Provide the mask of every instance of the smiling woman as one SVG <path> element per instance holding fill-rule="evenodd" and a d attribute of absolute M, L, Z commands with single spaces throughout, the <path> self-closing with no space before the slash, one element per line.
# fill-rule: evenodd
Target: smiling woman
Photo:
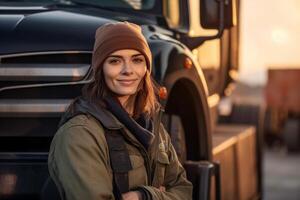
<path fill-rule="evenodd" d="M 120 103 L 126 107 L 130 116 L 134 115 L 132 110 L 134 102 L 135 95 L 136 91 L 142 90 L 143 79 L 147 71 L 147 67 L 146 63 L 145 58 L 142 54 L 135 50 L 129 49 L 125 49 L 123 50 L 119 50 L 111 54 L 105 61 L 103 65 L 104 78 L 107 85 L 113 93 L 117 96 Z M 129 99 L 131 95 L 133 95 L 131 99 Z"/>
<path fill-rule="evenodd" d="M 185 171 L 179 161 L 169 136 L 160 121 L 161 112 L 160 107 L 155 95 L 154 84 L 150 76 L 152 67 L 152 55 L 147 42 L 138 25 L 126 22 L 106 24 L 97 29 L 92 60 L 93 74 L 94 80 L 86 85 L 83 89 L 83 96 L 74 100 L 62 119 L 58 130 L 52 142 L 48 160 L 49 172 L 59 191 L 62 199 L 83 200 L 81 199 L 98 200 L 125 199 L 123 200 L 150 200 L 154 199 L 169 200 L 192 199 L 192 185 L 186 178 Z"/>
<path fill-rule="evenodd" d="M 144 56 L 135 50 L 126 49 L 124 50 L 120 50 L 115 52 L 108 57 L 104 63 L 103 67 L 104 75 L 106 83 L 111 90 L 113 92 L 119 96 L 119 100 L 123 100 L 120 102 L 126 102 L 129 96 L 134 94 L 138 89 L 142 82 L 141 82 L 146 73 L 147 69 L 146 62 Z"/>

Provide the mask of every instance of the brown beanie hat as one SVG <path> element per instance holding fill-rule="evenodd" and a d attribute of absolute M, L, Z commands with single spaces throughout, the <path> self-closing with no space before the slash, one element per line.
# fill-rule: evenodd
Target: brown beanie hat
<path fill-rule="evenodd" d="M 118 22 L 116 23 L 108 23 L 101 26 L 96 30 L 94 48 L 92 58 L 92 66 L 94 70 L 98 67 L 103 64 L 103 63 L 108 56 L 115 51 L 123 49 L 133 49 L 138 51 L 143 54 L 146 60 L 148 70 L 151 72 L 152 64 L 152 55 L 150 49 L 146 40 L 142 33 L 141 26 L 128 22 Z"/>

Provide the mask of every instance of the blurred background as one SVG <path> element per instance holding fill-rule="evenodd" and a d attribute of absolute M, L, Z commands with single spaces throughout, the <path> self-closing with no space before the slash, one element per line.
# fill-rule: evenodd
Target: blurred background
<path fill-rule="evenodd" d="M 240 52 L 240 80 L 253 86 L 257 85 L 262 86 L 267 83 L 267 71 L 269 68 L 276 69 L 288 68 L 299 69 L 300 60 L 299 55 L 300 45 L 300 15 L 299 11 L 300 5 L 300 1 L 296 0 L 290 0 L 286 1 L 278 0 L 265 0 L 263 1 L 255 0 L 241 2 L 241 22 L 240 37 L 241 41 Z"/>
<path fill-rule="evenodd" d="M 265 199 L 269 200 L 286 199 L 293 200 L 300 199 L 300 156 L 299 152 L 300 136 L 300 124 L 299 120 L 300 110 L 300 28 L 300 0 L 290 0 L 286 1 L 278 0 L 251 0 L 251 1 L 241 1 L 240 54 L 239 66 L 240 68 L 239 81 L 233 94 L 230 98 L 230 102 L 238 103 L 245 102 L 263 105 L 266 110 L 263 130 L 264 130 L 266 148 L 264 152 L 264 183 Z"/>

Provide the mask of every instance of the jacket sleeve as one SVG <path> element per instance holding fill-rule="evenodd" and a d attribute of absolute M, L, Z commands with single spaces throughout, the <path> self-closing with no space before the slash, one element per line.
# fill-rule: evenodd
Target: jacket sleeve
<path fill-rule="evenodd" d="M 185 171 L 178 159 L 177 156 L 176 152 L 171 142 L 170 138 L 168 134 L 162 126 L 163 133 L 168 145 L 168 153 L 170 162 L 166 167 L 165 171 L 165 175 L 164 186 L 166 190 L 164 191 L 152 186 L 142 186 L 142 189 L 146 190 L 150 197 L 146 198 L 147 199 L 160 200 L 191 200 L 192 198 L 192 190 L 193 188 L 191 183 L 187 180 Z"/>
<path fill-rule="evenodd" d="M 107 144 L 102 140 L 96 137 L 95 130 L 89 129 L 85 126 L 78 125 L 66 128 L 64 131 L 59 133 L 54 139 L 51 145 L 48 162 L 49 170 L 51 176 L 58 188 L 63 199 L 74 200 L 80 200 L 84 199 L 95 200 L 113 200 L 114 198 L 113 194 L 112 177 L 108 161 L 108 153 Z M 99 135 L 99 129 L 96 134 Z"/>

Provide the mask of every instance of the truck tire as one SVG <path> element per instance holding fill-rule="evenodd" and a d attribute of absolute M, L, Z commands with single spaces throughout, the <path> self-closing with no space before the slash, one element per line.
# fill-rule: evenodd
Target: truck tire
<path fill-rule="evenodd" d="M 171 138 L 171 141 L 176 151 L 178 158 L 182 164 L 184 161 L 186 161 L 187 154 L 186 149 L 185 134 L 183 126 L 181 119 L 178 115 L 171 115 L 165 114 L 163 117 L 163 122 L 164 126 L 168 132 Z"/>
<path fill-rule="evenodd" d="M 283 138 L 289 152 L 292 152 L 299 151 L 300 147 L 300 120 L 296 118 L 289 118 L 285 123 L 283 129 Z"/>

